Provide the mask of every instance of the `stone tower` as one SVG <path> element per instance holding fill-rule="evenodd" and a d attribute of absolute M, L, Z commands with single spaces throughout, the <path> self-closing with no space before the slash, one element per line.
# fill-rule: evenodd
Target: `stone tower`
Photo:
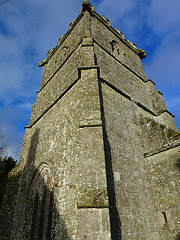
<path fill-rule="evenodd" d="M 39 92 L 36 102 L 33 106 L 30 121 L 26 127 L 19 165 L 10 173 L 1 214 L 1 240 L 121 240 L 161 240 L 180 239 L 178 228 L 178 173 L 180 166 L 180 135 L 177 131 L 172 115 L 166 108 L 161 92 L 157 91 L 152 80 L 147 80 L 140 60 L 146 56 L 146 52 L 140 49 L 130 41 L 126 41 L 123 34 L 118 30 L 112 28 L 109 20 L 97 14 L 94 7 L 87 1 L 83 1 L 80 15 L 69 25 L 68 32 L 59 39 L 57 46 L 47 53 L 47 58 L 38 64 L 45 67 Z"/>

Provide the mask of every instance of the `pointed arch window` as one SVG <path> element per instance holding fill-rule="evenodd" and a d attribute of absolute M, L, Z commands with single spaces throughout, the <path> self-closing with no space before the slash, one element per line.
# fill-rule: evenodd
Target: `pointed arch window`
<path fill-rule="evenodd" d="M 53 180 L 49 166 L 45 163 L 42 163 L 36 171 L 32 180 L 30 186 L 28 193 L 28 198 L 32 198 L 33 208 L 32 216 L 31 229 L 31 240 L 44 240 L 42 239 L 50 240 L 51 232 L 52 217 L 53 205 Z"/>

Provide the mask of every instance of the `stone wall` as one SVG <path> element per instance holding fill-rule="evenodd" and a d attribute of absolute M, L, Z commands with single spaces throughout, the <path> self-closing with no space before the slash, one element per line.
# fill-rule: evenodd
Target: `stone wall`
<path fill-rule="evenodd" d="M 179 134 L 174 123 L 172 114 L 167 111 L 161 93 L 155 89 L 153 80 L 147 80 L 140 59 L 145 56 L 145 52 L 126 39 L 122 33 L 112 28 L 110 22 L 104 17 L 98 15 L 88 1 L 83 1 L 83 7 L 79 17 L 70 24 L 67 34 L 61 37 L 56 47 L 47 53 L 47 58 L 39 64 L 45 66 L 41 85 L 36 101 L 33 107 L 30 122 L 26 129 L 19 163 L 10 174 L 1 214 L 2 224 L 2 240 L 43 239 L 86 240 L 121 240 L 146 239 L 150 240 L 171 239 L 178 240 L 178 220 L 177 215 L 178 191 L 179 145 Z"/>
<path fill-rule="evenodd" d="M 104 51 L 101 47 L 95 44 L 94 49 L 95 47 L 95 52 L 97 59 L 97 63 L 100 68 L 100 77 L 107 82 L 112 85 L 120 91 L 121 91 L 134 101 L 139 102 L 147 108 L 153 111 L 153 109 L 151 101 L 149 97 L 148 92 L 146 85 L 146 83 L 144 82 L 132 72 L 130 71 L 115 59 L 109 54 Z"/>
<path fill-rule="evenodd" d="M 109 145 L 110 163 L 111 161 L 113 172 L 116 204 L 121 224 L 122 239 L 160 239 L 157 227 L 156 213 L 149 189 L 149 185 L 148 172 L 146 171 L 144 157 L 144 151 L 138 121 L 138 110 L 136 105 L 106 85 L 102 84 L 103 103 L 105 115 L 105 123 Z"/>
<path fill-rule="evenodd" d="M 92 35 L 96 43 L 99 45 L 107 52 L 134 72 L 143 79 L 146 80 L 146 78 L 142 65 L 140 58 L 135 51 L 128 42 L 124 39 L 111 27 L 99 16 L 96 13 L 91 19 Z"/>
<path fill-rule="evenodd" d="M 146 158 L 147 171 L 150 175 L 150 187 L 155 205 L 155 209 L 157 214 L 158 222 L 158 228 L 160 233 L 161 239 L 172 239 L 177 240 L 180 238 L 179 223 L 180 225 L 179 210 L 179 180 L 178 175 L 179 177 L 180 163 L 180 147 L 178 146 L 168 150 L 162 149 L 165 151 L 160 151 L 153 155 Z"/>

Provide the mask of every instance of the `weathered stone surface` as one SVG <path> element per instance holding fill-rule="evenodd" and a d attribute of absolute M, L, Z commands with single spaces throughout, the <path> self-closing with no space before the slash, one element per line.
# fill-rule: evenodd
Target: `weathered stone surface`
<path fill-rule="evenodd" d="M 95 17 L 93 17 L 91 21 L 92 25 L 92 35 L 93 37 L 95 42 L 102 48 L 103 48 L 104 56 L 105 54 L 104 49 L 108 53 L 112 55 L 113 55 L 113 51 L 111 42 L 114 40 L 116 41 L 119 48 L 120 61 L 137 74 L 145 80 L 146 80 L 146 78 L 142 65 L 140 57 L 137 55 L 136 51 L 134 51 L 130 48 L 128 43 L 127 42 L 122 40 L 122 38 L 115 34 L 116 30 L 111 29 L 111 32 L 110 29 L 104 24 L 104 20 L 102 23 L 99 18 Z"/>
<path fill-rule="evenodd" d="M 180 219 L 179 214 L 179 203 L 178 205 L 179 199 L 179 180 L 177 176 L 179 176 L 180 164 L 180 146 L 167 150 L 164 154 L 164 151 L 146 158 L 147 168 L 151 178 L 150 187 L 154 201 L 155 207 L 158 211 L 157 215 L 159 224 L 159 228 L 161 239 L 177 239 L 179 238 L 173 238 L 172 232 L 177 233 L 173 235 L 177 237 L 179 230 Z"/>
<path fill-rule="evenodd" d="M 107 189 L 95 189 L 85 188 L 81 190 L 80 190 L 78 198 L 78 202 L 77 203 L 78 208 L 100 208 L 109 207 L 108 198 Z"/>
<path fill-rule="evenodd" d="M 2 240 L 57 240 L 61 239 L 66 240 L 121 240 L 141 240 L 179 239 L 179 214 L 178 210 L 179 190 L 180 135 L 177 131 L 172 114 L 167 110 L 161 93 L 156 90 L 152 80 L 147 80 L 140 59 L 145 56 L 145 52 L 129 41 L 125 40 L 124 35 L 119 31 L 112 28 L 109 20 L 103 16 L 99 16 L 89 1 L 83 1 L 82 10 L 78 18 L 71 23 L 66 34 L 61 37 L 56 47 L 49 51 L 46 60 L 39 64 L 45 66 L 40 89 L 33 107 L 29 125 L 26 129 L 19 163 L 9 175 L 9 179 L 1 213 L 1 220 L 0 235 Z"/>

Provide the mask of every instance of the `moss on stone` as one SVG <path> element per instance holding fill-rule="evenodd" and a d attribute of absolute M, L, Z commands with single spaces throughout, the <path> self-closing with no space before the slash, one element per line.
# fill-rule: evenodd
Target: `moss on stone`
<path fill-rule="evenodd" d="M 158 125 L 158 123 L 153 120 L 151 122 L 151 126 L 154 127 Z"/>
<path fill-rule="evenodd" d="M 160 114 L 164 113 L 164 110 L 162 110 L 158 112 L 157 115 L 162 115 Z"/>
<path fill-rule="evenodd" d="M 146 119 L 147 123 L 151 122 L 153 120 L 150 118 L 148 118 Z"/>
<path fill-rule="evenodd" d="M 84 208 L 89 207 L 96 208 L 107 207 L 109 206 L 108 199 L 107 190 L 105 189 L 82 189 L 79 194 L 78 202 L 77 204 L 78 208 Z"/>
<path fill-rule="evenodd" d="M 167 129 L 167 137 L 171 137 L 177 133 L 176 131 L 171 129 Z"/>
<path fill-rule="evenodd" d="M 166 126 L 162 124 L 160 124 L 160 129 L 163 130 L 167 127 Z"/>

